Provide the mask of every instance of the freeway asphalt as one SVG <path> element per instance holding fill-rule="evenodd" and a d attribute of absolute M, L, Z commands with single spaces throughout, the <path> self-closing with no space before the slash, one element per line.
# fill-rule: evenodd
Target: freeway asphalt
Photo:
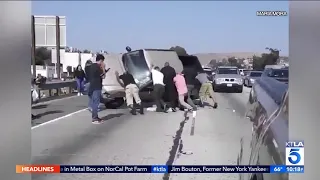
<path fill-rule="evenodd" d="M 32 139 L 32 160 L 34 164 L 88 164 L 97 165 L 102 164 L 117 165 L 148 165 L 172 163 L 178 165 L 186 164 L 193 165 L 198 164 L 219 165 L 223 164 L 228 165 L 236 164 L 238 154 L 240 150 L 240 142 L 244 139 L 248 140 L 251 135 L 251 123 L 244 117 L 246 104 L 248 99 L 249 89 L 245 88 L 244 92 L 240 94 L 234 93 L 216 93 L 219 103 L 218 109 L 212 109 L 208 107 L 198 110 L 196 120 L 189 119 L 184 124 L 183 112 L 162 113 L 148 112 L 144 115 L 131 116 L 126 109 L 104 110 L 99 114 L 107 120 L 104 124 L 98 125 L 91 124 L 90 114 L 86 109 L 87 97 L 75 97 L 44 103 L 32 111 L 36 114 L 40 114 L 38 119 L 33 120 Z M 115 174 L 50 174 L 48 175 L 33 175 L 33 180 L 80 180 L 84 179 L 97 180 L 107 179 L 111 180 L 134 179 L 157 180 L 181 180 L 188 179 L 199 180 L 209 179 L 214 180 L 237 179 L 237 174 L 172 174 L 168 177 L 161 174 Z M 51 123 L 44 123 L 62 116 L 67 116 Z M 75 114 L 68 116 L 71 112 Z M 45 125 L 39 126 L 42 122 Z"/>

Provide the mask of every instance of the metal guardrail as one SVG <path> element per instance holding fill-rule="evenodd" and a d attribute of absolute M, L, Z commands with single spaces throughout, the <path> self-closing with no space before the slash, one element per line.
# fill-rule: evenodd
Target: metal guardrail
<path fill-rule="evenodd" d="M 76 90 L 76 81 L 74 80 L 67 80 L 65 81 L 48 81 L 44 84 L 39 84 L 38 87 L 38 94 L 40 95 L 42 90 L 43 91 L 48 90 L 49 92 L 49 97 L 58 96 L 65 95 L 63 94 L 68 94 L 72 93 L 75 88 Z M 54 93 L 53 94 L 53 89 L 56 92 Z M 68 91 L 70 93 L 67 93 L 67 89 Z"/>

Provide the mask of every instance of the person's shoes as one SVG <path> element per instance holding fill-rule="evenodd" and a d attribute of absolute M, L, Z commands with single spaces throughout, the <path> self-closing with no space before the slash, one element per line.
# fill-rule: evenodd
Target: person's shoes
<path fill-rule="evenodd" d="M 166 113 L 167 113 L 169 109 L 167 105 L 165 103 L 163 111 Z"/>
<path fill-rule="evenodd" d="M 202 108 L 204 108 L 204 103 L 200 101 L 199 106 Z"/>
<path fill-rule="evenodd" d="M 157 107 L 156 112 L 158 112 L 169 113 L 163 109 L 158 109 Z"/>
<path fill-rule="evenodd" d="M 81 96 L 81 93 L 77 93 L 77 96 Z"/>
<path fill-rule="evenodd" d="M 186 118 L 188 118 L 188 113 L 191 112 L 187 109 L 184 109 L 184 118 L 188 119 Z"/>
<path fill-rule="evenodd" d="M 103 119 L 97 118 L 92 120 L 92 124 L 101 124 L 105 121 L 101 120 Z"/>
<path fill-rule="evenodd" d="M 140 110 L 139 108 L 139 113 L 142 114 L 144 114 L 144 109 L 142 103 L 140 103 L 139 106 Z"/>
<path fill-rule="evenodd" d="M 172 109 L 172 112 L 177 112 L 176 108 L 174 107 L 170 109 Z"/>
<path fill-rule="evenodd" d="M 218 107 L 218 103 L 216 102 L 214 102 L 213 108 L 216 109 Z"/>
<path fill-rule="evenodd" d="M 132 115 L 136 115 L 136 109 L 134 105 L 130 106 L 129 105 L 130 112 Z"/>

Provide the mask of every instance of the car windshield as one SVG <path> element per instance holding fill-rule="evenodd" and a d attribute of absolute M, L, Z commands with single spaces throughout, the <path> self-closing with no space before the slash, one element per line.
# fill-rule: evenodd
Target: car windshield
<path fill-rule="evenodd" d="M 288 78 L 288 70 L 284 69 L 276 69 L 278 70 L 273 70 L 273 72 L 271 76 L 272 77 L 287 78 Z"/>
<path fill-rule="evenodd" d="M 250 75 L 252 77 L 260 77 L 262 73 L 263 72 L 251 72 Z"/>
<path fill-rule="evenodd" d="M 236 68 L 219 68 L 218 70 L 218 74 L 239 74 L 238 69 Z"/>
<path fill-rule="evenodd" d="M 246 75 L 250 74 L 250 71 L 248 70 L 244 70 L 244 75 Z"/>

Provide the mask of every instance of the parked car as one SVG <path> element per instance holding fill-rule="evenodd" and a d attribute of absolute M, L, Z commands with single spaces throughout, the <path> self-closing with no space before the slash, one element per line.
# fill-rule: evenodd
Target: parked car
<path fill-rule="evenodd" d="M 245 69 L 244 71 L 243 69 L 244 76 L 245 76 L 250 73 L 251 70 L 247 69 Z"/>
<path fill-rule="evenodd" d="M 214 91 L 228 90 L 232 90 L 238 92 L 238 93 L 242 93 L 243 89 L 243 80 L 239 70 L 236 66 L 219 66 L 216 71 L 216 73 L 214 76 L 214 80 L 213 84 L 214 88 Z"/>
<path fill-rule="evenodd" d="M 283 83 L 275 82 L 276 80 L 271 78 L 271 81 L 265 82 L 261 79 L 257 80 L 250 92 L 249 99 L 248 108 L 245 116 L 253 123 L 251 142 L 247 144 L 242 140 L 237 162 L 238 165 L 281 165 L 285 164 L 286 142 L 288 139 L 288 110 L 289 104 L 288 85 Z M 239 176 L 239 180 L 288 180 L 288 174 L 286 173 L 279 174 L 259 173 L 241 173 Z M 267 88 L 263 84 L 268 82 L 268 86 L 272 86 L 274 88 Z M 244 153 L 249 151 L 248 156 Z"/>
<path fill-rule="evenodd" d="M 252 86 L 255 82 L 257 79 L 261 77 L 262 73 L 261 71 L 250 71 L 244 78 L 244 86 L 251 87 L 252 87 Z"/>
<path fill-rule="evenodd" d="M 123 54 L 122 59 L 122 63 L 125 68 L 131 73 L 136 80 L 138 86 L 140 90 L 141 98 L 149 96 L 149 97 L 145 99 L 152 99 L 151 93 L 153 89 L 152 79 L 150 71 L 152 65 L 156 66 L 163 67 L 165 62 L 169 62 L 171 66 L 175 69 L 176 72 L 181 72 L 186 69 L 190 69 L 195 72 L 199 72 L 203 70 L 201 64 L 196 56 L 192 56 L 188 55 L 184 56 L 178 56 L 176 52 L 172 50 L 166 49 L 138 49 L 140 50 L 131 51 Z M 191 93 L 191 99 L 198 99 L 198 95 L 200 87 L 201 87 L 200 83 L 194 84 L 195 88 Z"/>
<path fill-rule="evenodd" d="M 288 83 L 289 79 L 289 72 L 288 68 L 266 68 L 263 72 L 262 77 L 271 77 L 281 82 Z"/>

